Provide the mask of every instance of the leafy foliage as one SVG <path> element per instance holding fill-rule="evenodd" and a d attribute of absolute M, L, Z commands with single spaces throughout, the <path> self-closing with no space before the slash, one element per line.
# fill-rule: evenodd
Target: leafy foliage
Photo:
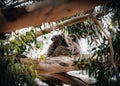
<path fill-rule="evenodd" d="M 94 52 L 93 56 L 88 58 L 88 59 L 85 58 L 76 60 L 73 65 L 77 65 L 79 69 L 86 70 L 86 73 L 90 75 L 89 76 L 95 77 L 97 81 L 96 85 L 99 86 L 119 86 L 119 81 L 117 81 L 115 74 L 115 72 L 109 61 L 110 55 L 110 51 L 109 47 L 110 47 L 108 43 L 106 38 L 104 38 L 103 42 L 100 44 L 102 45 L 96 46 L 92 49 L 93 52 L 94 50 Z M 120 38 L 119 33 L 114 33 L 116 34 L 112 36 L 113 45 L 115 54 L 114 53 L 114 58 L 116 63 L 118 72 L 120 73 L 119 67 L 120 69 L 119 61 L 120 63 L 120 57 L 119 50 L 120 48 L 118 43 L 120 42 Z"/>
<path fill-rule="evenodd" d="M 33 71 L 33 66 L 28 67 L 27 65 L 23 65 L 18 62 L 17 60 L 9 58 L 6 59 L 5 57 L 5 59 L 1 58 L 0 59 L 0 69 L 1 67 L 0 72 L 0 77 L 1 75 L 0 80 L 0 85 L 3 86 L 22 86 L 26 85 L 29 86 L 33 86 L 33 85 L 35 86 L 35 82 L 34 80 L 37 76 L 38 78 L 37 73 L 34 69 Z"/>
<path fill-rule="evenodd" d="M 20 32 L 13 33 L 12 31 L 12 34 L 8 34 L 5 40 L 0 40 L 0 53 L 1 51 L 0 56 L 0 85 L 3 86 L 25 86 L 23 85 L 32 86 L 37 86 L 34 80 L 37 76 L 38 78 L 37 71 L 33 69 L 34 65 L 29 66 L 22 64 L 21 65 L 20 58 L 25 57 L 26 53 L 31 49 L 33 48 L 32 44 L 34 43 L 36 44 L 36 48 L 41 48 L 40 43 L 37 42 L 35 36 L 35 31 L 33 30 L 30 31 L 28 31 L 24 33 L 18 33 Z"/>
<path fill-rule="evenodd" d="M 33 42 L 36 43 L 35 32 L 36 31 L 32 30 L 29 32 L 24 33 L 26 34 L 15 33 L 14 32 L 12 36 L 11 34 L 8 35 L 6 40 L 0 40 L 0 47 L 1 45 L 0 49 L 0 53 L 1 51 L 0 56 L 15 56 L 13 57 L 18 56 L 16 57 L 26 56 L 23 54 L 27 51 L 25 50 L 29 50 L 27 49 L 28 45 L 31 49 L 32 48 L 32 44 Z"/>
<path fill-rule="evenodd" d="M 90 75 L 89 76 L 95 77 L 97 81 L 96 85 L 99 86 L 118 86 L 119 82 L 119 79 L 116 78 L 115 70 L 114 69 L 110 62 L 110 56 L 111 54 L 110 49 L 110 45 L 107 38 L 104 35 L 100 30 L 97 24 L 93 21 L 89 19 L 81 23 L 74 24 L 71 26 L 69 26 L 65 27 L 65 30 L 68 31 L 69 34 L 73 33 L 77 35 L 80 38 L 87 38 L 89 46 L 91 46 L 94 48 L 91 51 L 93 52 L 93 56 L 88 58 L 89 59 L 78 59 L 76 62 L 75 60 L 73 65 L 77 65 L 79 69 L 86 70 L 86 73 Z M 119 14 L 119 9 L 117 8 L 112 8 L 113 10 L 111 11 L 111 21 L 108 22 L 112 23 L 109 25 L 113 28 L 110 28 L 108 25 L 105 29 L 108 35 L 108 32 L 110 36 L 111 36 L 113 48 L 114 48 L 114 57 L 115 63 L 117 67 L 118 74 L 120 73 L 120 69 L 119 71 L 120 65 L 119 66 L 120 58 L 120 48 L 119 46 L 120 40 L 119 25 L 120 27 L 119 21 L 118 14 L 115 13 L 118 12 Z M 107 8 L 102 9 L 102 13 L 103 12 L 111 10 L 111 8 L 110 6 L 109 7 L 109 9 Z M 101 20 L 100 22 L 104 23 L 105 19 L 102 22 L 103 15 L 102 18 L 98 18 L 99 20 L 97 21 Z M 117 4 L 116 2 L 117 6 L 119 3 Z M 115 9 L 117 10 L 115 11 L 114 11 Z M 115 4 L 114 2 L 113 4 Z"/>

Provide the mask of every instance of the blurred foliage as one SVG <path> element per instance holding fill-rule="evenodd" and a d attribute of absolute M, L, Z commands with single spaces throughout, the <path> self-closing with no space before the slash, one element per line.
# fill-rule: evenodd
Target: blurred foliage
<path fill-rule="evenodd" d="M 83 22 L 81 22 L 74 24 L 70 26 L 66 26 L 61 30 L 65 31 L 64 30 L 68 32 L 68 34 L 76 34 L 79 39 L 82 38 L 87 38 L 89 46 L 90 45 L 92 45 L 94 43 L 99 44 L 98 41 L 101 42 L 102 41 L 101 38 L 103 38 L 103 34 L 101 32 L 99 28 L 96 24 L 92 19 L 89 18 Z"/>
<path fill-rule="evenodd" d="M 0 56 L 8 56 L 6 57 L 10 56 L 17 57 L 22 57 L 23 56 L 24 58 L 25 54 L 23 54 L 31 49 L 28 48 L 33 48 L 32 45 L 32 43 L 38 43 L 36 42 L 35 31 L 33 30 L 30 31 L 22 34 L 18 33 L 7 34 L 7 36 L 5 40 L 0 40 L 0 47 L 1 45 L 0 49 L 0 53 L 1 51 Z M 39 43 L 35 45 L 38 47 L 39 47 Z"/>
<path fill-rule="evenodd" d="M 34 65 L 29 66 L 20 64 L 21 63 L 17 60 L 12 58 L 0 58 L 0 86 L 37 86 L 34 80 L 37 76 L 38 78 L 37 73 L 35 70 L 33 70 Z"/>
<path fill-rule="evenodd" d="M 0 50 L 0 86 L 37 86 L 35 82 L 35 78 L 40 77 L 37 74 L 37 72 L 34 68 L 33 70 L 34 65 L 29 66 L 22 64 L 21 65 L 20 58 L 26 57 L 26 55 L 31 49 L 35 48 L 39 49 L 37 48 L 43 48 L 40 46 L 42 46 L 41 42 L 40 42 L 36 40 L 35 32 L 32 28 L 30 31 L 27 31 L 23 33 L 18 32 L 14 32 L 7 34 L 6 35 L 5 39 L 0 39 L 0 47 L 1 45 Z M 34 47 L 33 45 L 34 43 Z"/>
<path fill-rule="evenodd" d="M 75 63 L 72 65 L 77 65 L 79 69 L 84 70 L 86 70 L 86 74 L 87 74 L 91 77 L 95 77 L 97 81 L 96 85 L 99 86 L 118 86 L 120 85 L 119 81 L 117 81 L 114 69 L 110 63 L 109 61 L 110 55 L 110 51 L 108 42 L 106 38 L 104 36 L 103 40 L 104 39 L 102 43 L 100 45 L 96 46 L 94 46 L 94 48 L 90 51 L 94 51 L 93 55 L 91 58 L 90 55 L 88 59 L 86 58 L 79 59 L 73 62 Z M 115 64 L 116 62 L 118 72 L 120 73 L 120 45 L 119 47 L 120 39 L 120 34 L 118 33 L 114 33 L 116 34 L 112 35 L 112 39 L 114 51 L 115 52 L 114 54 Z"/>
<path fill-rule="evenodd" d="M 45 60 L 46 56 L 44 55 L 40 55 L 39 61 L 40 59 L 40 61 Z"/>

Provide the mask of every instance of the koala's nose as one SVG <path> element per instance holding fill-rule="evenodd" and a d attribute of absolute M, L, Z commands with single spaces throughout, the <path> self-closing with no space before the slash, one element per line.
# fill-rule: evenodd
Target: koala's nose
<path fill-rule="evenodd" d="M 53 40 L 53 38 L 50 39 Z"/>

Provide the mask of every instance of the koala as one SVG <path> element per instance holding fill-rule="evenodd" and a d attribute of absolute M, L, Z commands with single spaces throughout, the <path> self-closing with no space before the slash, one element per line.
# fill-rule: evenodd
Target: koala
<path fill-rule="evenodd" d="M 65 40 L 65 35 L 63 34 L 57 34 L 59 35 L 55 35 L 51 38 L 52 42 L 52 43 L 49 47 L 47 53 L 47 57 L 54 56 L 53 54 L 55 50 L 57 47 L 62 45 L 67 47 L 68 46 Z"/>
<path fill-rule="evenodd" d="M 79 41 L 76 35 L 73 34 L 66 36 L 64 34 L 60 34 L 58 35 L 54 35 L 51 39 L 53 43 L 49 46 L 47 56 L 53 57 L 60 56 L 69 56 L 74 55 L 74 57 L 80 55 L 80 46 Z M 62 72 L 63 73 L 59 73 L 59 76 L 66 77 L 66 76 L 70 78 L 71 78 L 71 76 L 67 74 Z M 67 66 L 66 63 L 62 62 L 58 63 L 62 66 Z M 63 82 L 60 81 L 56 83 L 58 83 L 58 85 L 63 86 Z M 53 85 L 51 82 L 50 84 Z M 49 84 L 49 82 L 47 83 Z M 83 82 L 84 84 L 84 81 Z"/>
<path fill-rule="evenodd" d="M 51 39 L 53 42 L 50 46 L 48 50 L 47 56 L 49 57 L 50 55 L 50 57 L 61 56 L 66 56 L 77 55 L 81 54 L 78 52 L 80 52 L 80 48 L 78 47 L 80 47 L 78 39 L 76 36 L 76 35 L 71 34 L 73 35 L 64 36 L 64 34 L 60 34 L 62 35 L 56 35 L 51 38 Z"/>

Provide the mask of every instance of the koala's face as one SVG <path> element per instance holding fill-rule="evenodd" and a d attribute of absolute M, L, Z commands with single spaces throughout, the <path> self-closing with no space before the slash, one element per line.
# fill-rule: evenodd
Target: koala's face
<path fill-rule="evenodd" d="M 54 42 L 53 43 L 57 45 L 62 43 L 63 38 L 64 40 L 63 35 L 59 34 L 60 35 L 55 35 L 50 39 Z"/>

